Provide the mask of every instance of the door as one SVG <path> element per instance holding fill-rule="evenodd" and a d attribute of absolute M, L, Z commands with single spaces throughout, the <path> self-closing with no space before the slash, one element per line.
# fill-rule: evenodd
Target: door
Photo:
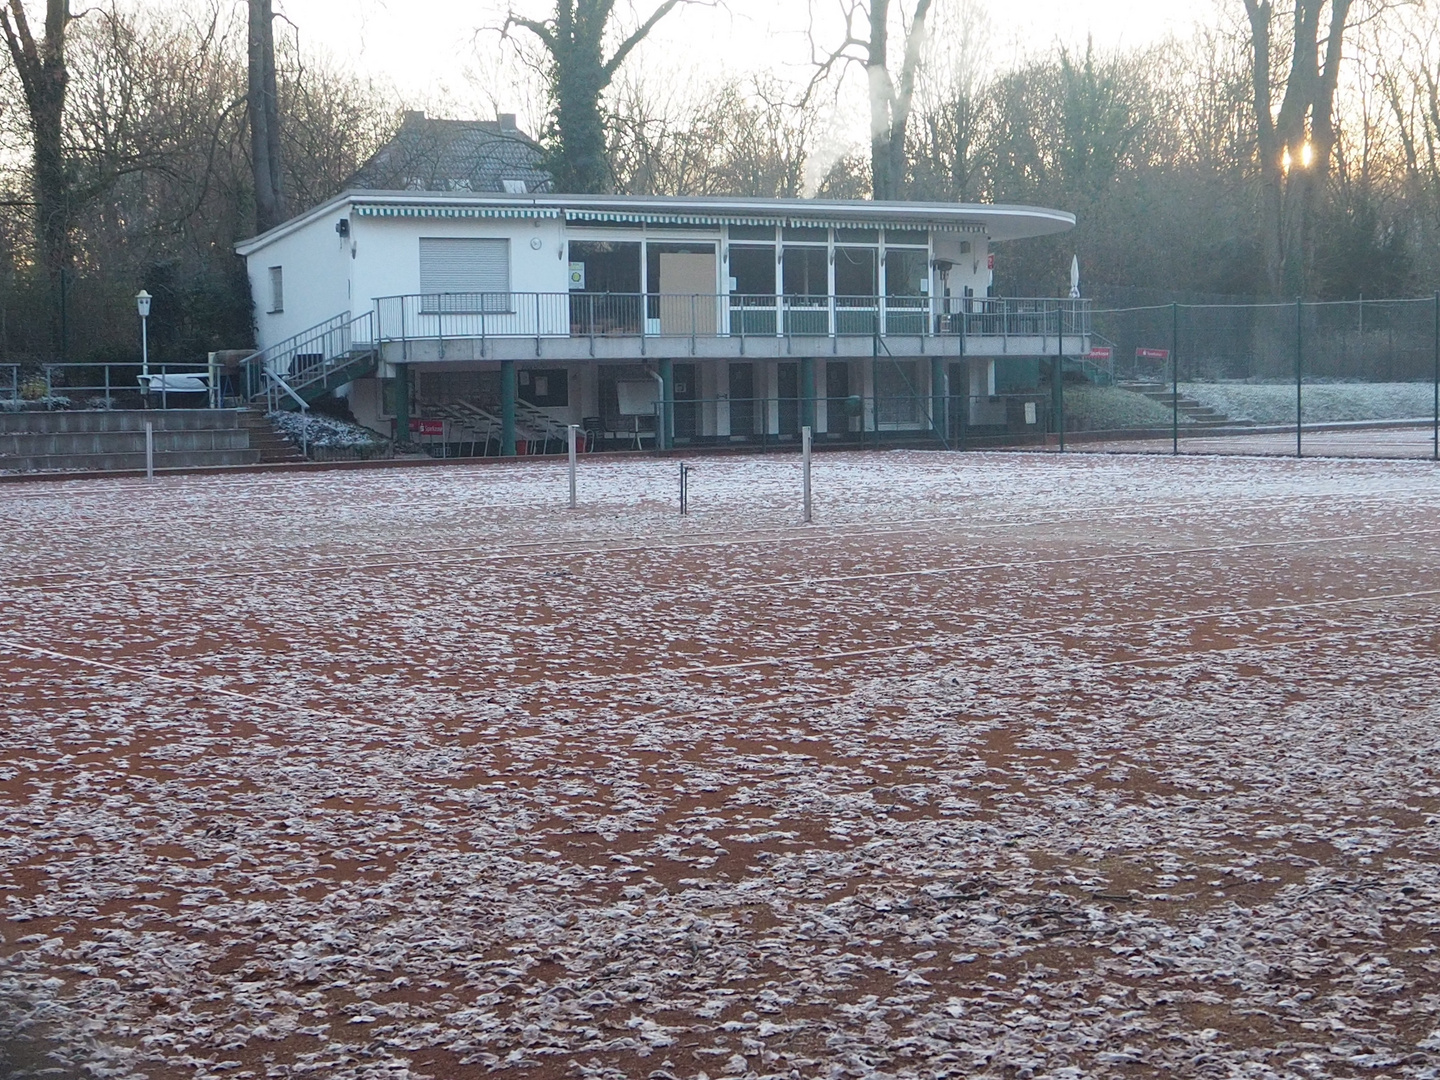
<path fill-rule="evenodd" d="M 716 307 L 716 262 L 714 254 L 663 252 L 659 257 L 660 318 L 662 335 L 683 336 L 700 335 L 715 336 L 717 328 Z"/>
<path fill-rule="evenodd" d="M 779 435 L 797 435 L 800 429 L 799 366 L 798 362 L 782 362 L 777 365 L 777 386 L 779 401 Z"/>
<path fill-rule="evenodd" d="M 699 432 L 698 375 L 697 365 L 693 363 L 674 363 L 673 368 L 673 382 L 675 406 L 674 435 L 677 441 L 692 441 Z"/>
<path fill-rule="evenodd" d="M 751 436 L 757 433 L 755 422 L 757 411 L 754 390 L 754 363 L 730 363 L 729 373 L 730 432 L 736 436 Z"/>

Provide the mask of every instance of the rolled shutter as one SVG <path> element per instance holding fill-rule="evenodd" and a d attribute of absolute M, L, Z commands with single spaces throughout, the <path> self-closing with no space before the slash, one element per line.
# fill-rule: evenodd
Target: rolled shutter
<path fill-rule="evenodd" d="M 427 296 L 441 295 L 440 309 L 446 311 L 479 311 L 498 312 L 511 310 L 509 268 L 509 240 L 490 238 L 423 238 L 419 240 L 420 250 L 420 291 Z"/>

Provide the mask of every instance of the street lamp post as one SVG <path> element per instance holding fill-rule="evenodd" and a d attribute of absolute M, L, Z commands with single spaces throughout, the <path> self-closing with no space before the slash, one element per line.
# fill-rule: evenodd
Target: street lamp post
<path fill-rule="evenodd" d="M 148 327 L 147 323 L 152 301 L 151 295 L 146 291 L 142 289 L 135 297 L 138 313 L 141 321 L 142 331 L 142 378 L 147 379 L 146 386 L 148 392 Z"/>

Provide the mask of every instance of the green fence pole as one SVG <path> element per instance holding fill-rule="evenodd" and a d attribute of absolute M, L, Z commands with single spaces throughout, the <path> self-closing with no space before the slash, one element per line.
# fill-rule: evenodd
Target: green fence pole
<path fill-rule="evenodd" d="M 1299 459 L 1302 455 L 1302 419 L 1303 415 L 1302 390 L 1303 363 L 1302 359 L 1303 323 L 1303 301 L 1297 297 L 1296 306 L 1297 317 L 1296 326 L 1296 345 L 1295 364 L 1296 386 L 1296 414 L 1297 420 L 1296 443 L 1296 455 Z"/>
<path fill-rule="evenodd" d="M 1054 399 L 1054 408 L 1056 413 L 1058 434 L 1058 449 L 1060 453 L 1065 453 L 1065 425 L 1063 379 L 1063 324 L 1058 300 L 1056 311 L 1057 319 L 1057 347 L 1054 361 L 1052 394 Z"/>
<path fill-rule="evenodd" d="M 1178 303 L 1172 302 L 1172 334 L 1171 349 L 1172 371 L 1172 455 L 1178 455 Z"/>
<path fill-rule="evenodd" d="M 515 360 L 502 360 L 501 365 L 501 441 L 500 454 L 504 457 L 511 457 L 516 455 L 516 413 L 517 381 Z"/>

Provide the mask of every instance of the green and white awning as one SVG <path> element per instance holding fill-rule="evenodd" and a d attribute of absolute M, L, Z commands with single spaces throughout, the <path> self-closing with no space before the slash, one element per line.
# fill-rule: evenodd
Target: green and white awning
<path fill-rule="evenodd" d="M 784 217 L 716 215 L 627 211 L 569 209 L 563 212 L 567 221 L 592 223 L 685 225 L 717 227 L 727 225 L 773 226 L 783 224 Z"/>
<path fill-rule="evenodd" d="M 505 207 L 475 207 L 408 204 L 372 204 L 359 203 L 354 206 L 354 214 L 364 217 L 401 218 L 484 219 L 558 219 L 563 216 L 561 211 L 555 208 L 527 206 Z"/>

